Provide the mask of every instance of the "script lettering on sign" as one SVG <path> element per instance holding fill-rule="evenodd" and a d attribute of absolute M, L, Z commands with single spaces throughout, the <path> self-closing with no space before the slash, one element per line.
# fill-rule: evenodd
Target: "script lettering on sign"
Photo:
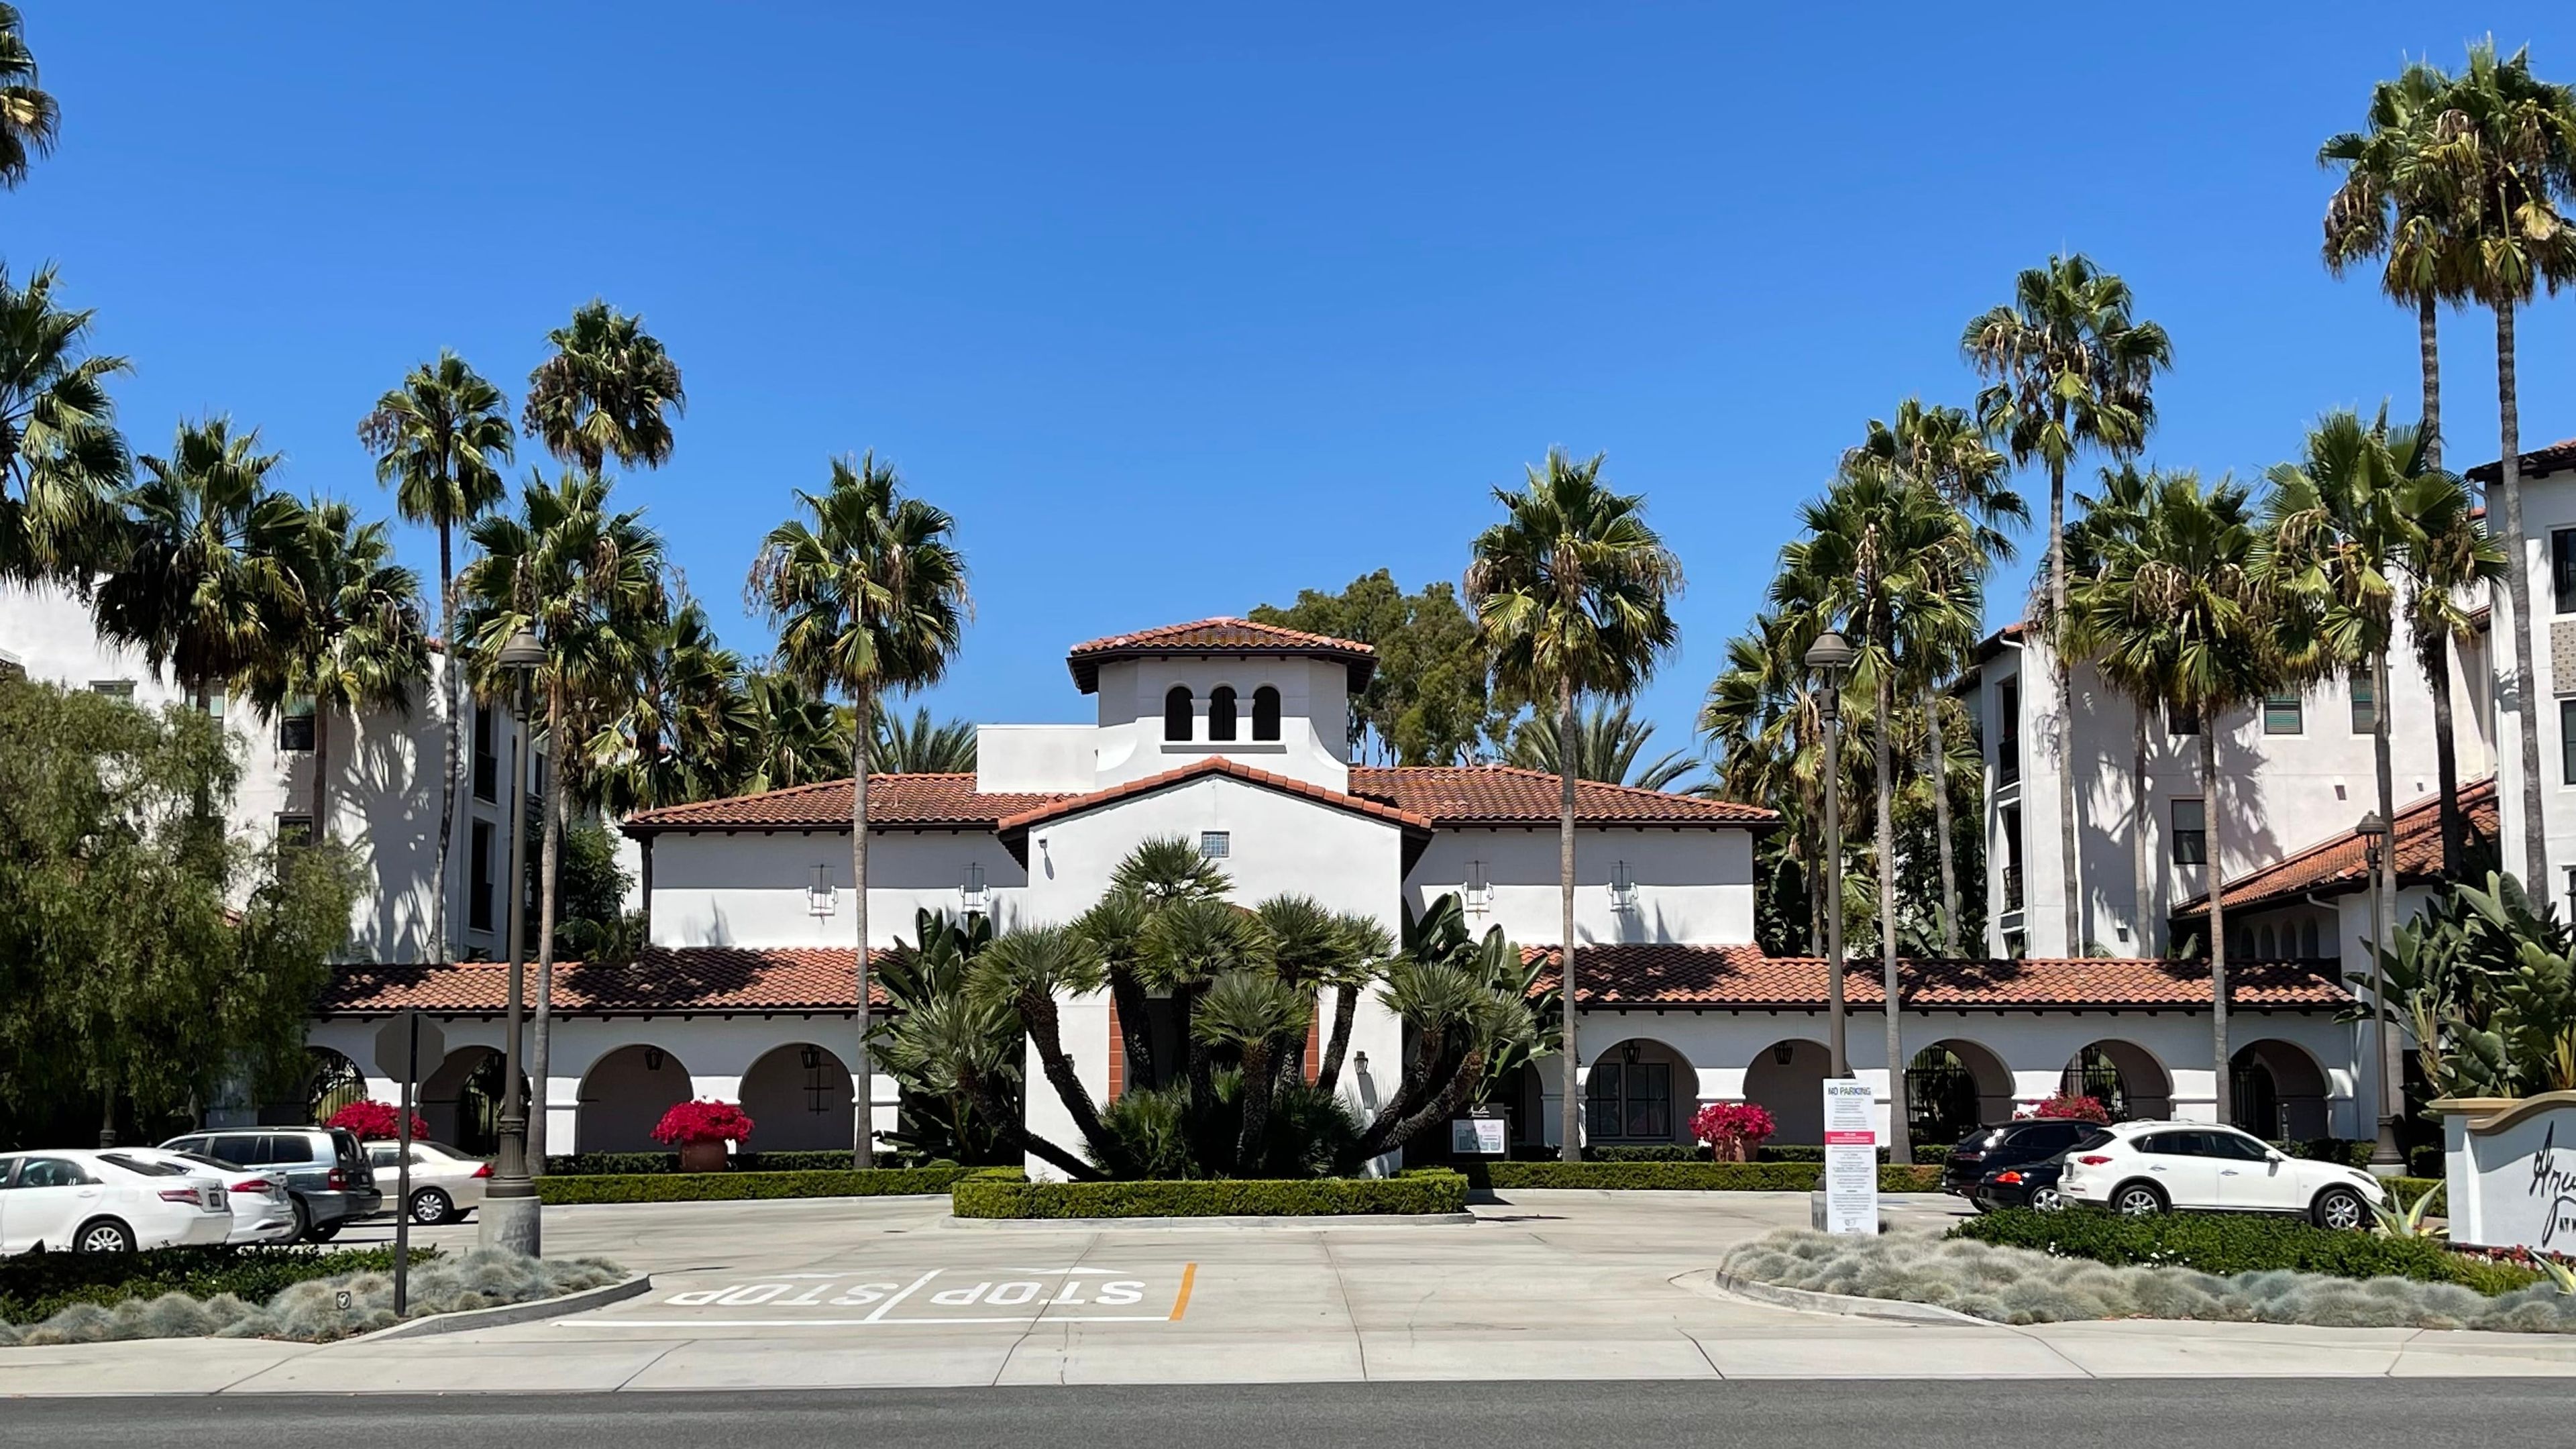
<path fill-rule="evenodd" d="M 2535 1155 L 2527 1196 L 2540 1207 L 2539 1248 L 2550 1249 L 2567 1242 L 2576 1242 L 2576 1166 L 2562 1162 L 2556 1153 L 2554 1138 L 2556 1122 L 2549 1123 L 2539 1150 Z"/>

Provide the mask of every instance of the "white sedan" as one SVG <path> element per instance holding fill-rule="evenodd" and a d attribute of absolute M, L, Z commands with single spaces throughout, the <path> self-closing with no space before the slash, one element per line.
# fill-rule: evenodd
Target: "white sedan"
<path fill-rule="evenodd" d="M 153 1148 L 120 1149 L 120 1155 L 171 1163 L 185 1170 L 218 1177 L 225 1183 L 233 1220 L 228 1241 L 233 1244 L 283 1243 L 297 1236 L 294 1200 L 282 1176 L 246 1169 L 200 1153 Z"/>
<path fill-rule="evenodd" d="M 24 1252 L 39 1248 L 88 1252 L 125 1252 L 179 1245 L 223 1244 L 231 1234 L 232 1216 L 226 1183 L 211 1170 L 154 1160 L 130 1151 L 106 1149 L 32 1152 L 0 1156 L 0 1253 Z"/>
<path fill-rule="evenodd" d="M 2369 1174 L 2337 1163 L 2293 1158 L 2243 1132 L 2209 1123 L 2138 1121 L 2102 1127 L 2064 1152 L 2058 1187 L 2062 1199 L 2134 1216 L 2178 1210 L 2210 1210 L 2304 1216 L 2326 1229 L 2368 1228 L 2373 1206 L 2386 1203 L 2385 1188 Z"/>
<path fill-rule="evenodd" d="M 426 1227 L 452 1222 L 481 1205 L 492 1163 L 442 1143 L 416 1140 L 411 1145 L 410 1189 L 407 1207 L 413 1222 Z M 393 1140 L 372 1140 L 365 1144 L 374 1178 L 390 1206 L 397 1189 L 400 1145 Z"/>

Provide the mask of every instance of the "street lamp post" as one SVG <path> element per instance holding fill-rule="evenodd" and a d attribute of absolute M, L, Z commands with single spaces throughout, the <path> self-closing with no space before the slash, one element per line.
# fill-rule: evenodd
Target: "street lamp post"
<path fill-rule="evenodd" d="M 1827 629 L 1805 652 L 1804 663 L 1818 678 L 1819 713 L 1823 731 L 1823 782 L 1825 833 L 1824 863 L 1818 877 L 1826 894 L 1827 947 L 1826 962 L 1830 1075 L 1837 1079 L 1849 1077 L 1844 988 L 1844 928 L 1842 890 L 1842 853 L 1839 796 L 1839 696 L 1841 680 L 1857 654 L 1838 631 Z"/>
<path fill-rule="evenodd" d="M 480 1210 L 480 1246 L 537 1256 L 541 1246 L 540 1203 L 528 1168 L 526 1146 L 529 1105 L 521 1067 L 526 903 L 524 818 L 530 682 L 546 656 L 532 632 L 522 627 L 502 645 L 497 661 L 506 684 L 514 730 L 508 793 L 508 954 L 503 1103 L 498 1121 L 496 1164 Z"/>
<path fill-rule="evenodd" d="M 2377 1059 L 2377 1106 L 2376 1140 L 2369 1165 L 2371 1172 L 2384 1178 L 2403 1174 L 2404 1157 L 2397 1140 L 2397 1103 L 2392 1093 L 2402 1089 L 2402 1069 L 2394 1064 L 2397 1042 L 2390 1028 L 2384 954 L 2390 945 L 2390 901 L 2386 868 L 2389 858 L 2390 823 L 2373 810 L 2366 812 L 2355 828 L 2363 841 L 2370 885 L 2372 949 L 2372 987 L 2375 1028 L 2374 1053 Z"/>

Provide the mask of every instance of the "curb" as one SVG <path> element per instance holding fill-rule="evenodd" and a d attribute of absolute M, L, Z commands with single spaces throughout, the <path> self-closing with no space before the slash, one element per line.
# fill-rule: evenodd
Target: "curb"
<path fill-rule="evenodd" d="M 1746 1279 L 1719 1269 L 1685 1273 L 1669 1281 L 1688 1290 L 1722 1298 L 1732 1298 L 1800 1311 L 1948 1326 L 1971 1326 L 1994 1329 L 2004 1325 L 1936 1305 L 1791 1288 Z"/>
<path fill-rule="evenodd" d="M 971 1231 L 998 1231 L 1059 1229 L 1091 1231 L 1183 1231 L 1212 1229 L 1253 1230 L 1272 1229 L 1302 1231 L 1471 1225 L 1478 1220 L 1472 1212 L 1430 1214 L 1360 1214 L 1292 1216 L 1226 1216 L 1046 1218 L 1018 1218 L 998 1219 L 948 1217 L 938 1220 L 943 1228 Z"/>
<path fill-rule="evenodd" d="M 373 1332 L 338 1341 L 344 1344 L 364 1343 L 508 1326 L 586 1311 L 642 1295 L 651 1289 L 650 1274 L 637 1274 L 620 1281 L 549 1298 L 414 1318 Z"/>

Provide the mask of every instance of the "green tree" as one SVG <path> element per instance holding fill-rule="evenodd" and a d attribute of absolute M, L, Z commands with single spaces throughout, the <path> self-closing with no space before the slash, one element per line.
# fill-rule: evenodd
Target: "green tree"
<path fill-rule="evenodd" d="M 446 912 L 456 798 L 461 787 L 463 670 L 455 666 L 459 658 L 453 536 L 504 500 L 506 491 L 499 467 L 514 456 L 514 443 L 503 394 L 451 351 L 442 351 L 436 362 L 415 367 L 398 386 L 384 393 L 358 427 L 359 438 L 375 460 L 378 483 L 394 488 L 397 512 L 407 521 L 433 527 L 438 537 L 439 629 L 448 654 L 440 674 L 443 751 L 437 853 L 440 889 L 433 893 L 430 940 L 435 959 L 450 959 Z"/>
<path fill-rule="evenodd" d="M 834 460 L 825 492 L 796 494 L 808 518 L 785 521 L 766 537 L 747 589 L 780 631 L 776 663 L 813 691 L 841 690 L 853 706 L 853 721 L 873 720 L 880 696 L 935 684 L 959 648 L 970 607 L 965 560 L 954 544 L 954 521 L 946 512 L 918 498 L 904 496 L 895 470 L 869 453 L 858 460 Z M 869 772 L 853 774 L 852 834 L 857 1000 L 868 1002 L 867 852 Z M 862 1113 L 853 1154 L 861 1166 L 870 1160 L 873 1123 Z M 870 1080 L 867 1047 L 863 1038 L 853 1076 L 863 1084 Z M 852 759 L 866 754 L 853 726 Z"/>
<path fill-rule="evenodd" d="M 1101 964 L 1088 939 L 1075 926 L 1030 926 L 1000 934 L 975 959 L 966 984 L 969 996 L 989 1008 L 1007 1009 L 1017 1017 L 1043 1071 L 1098 1161 L 1115 1163 L 1117 1146 L 1102 1126 L 1099 1111 L 1063 1046 L 1057 1007 L 1058 994 L 1079 995 L 1098 990 L 1101 983 Z M 1067 1154 L 1055 1157 L 1042 1150 L 1038 1154 L 1079 1177 L 1093 1175 L 1085 1164 Z"/>
<path fill-rule="evenodd" d="M 50 154 L 58 136 L 59 112 L 54 96 L 41 88 L 37 64 L 23 37 L 21 14 L 15 5 L 0 3 L 0 189 L 16 189 L 27 177 L 33 159 Z"/>
<path fill-rule="evenodd" d="M 1991 382 L 1976 399 L 1979 422 L 2021 465 L 2042 462 L 2050 480 L 2046 612 L 2062 633 L 2052 641 L 2057 694 L 2053 732 L 2062 750 L 2073 729 L 2072 670 L 2077 660 L 2062 632 L 2069 617 L 2065 503 L 2067 472 L 2080 448 L 2097 447 L 2120 459 L 2137 454 L 2153 424 L 2153 375 L 2171 366 L 2171 344 L 2162 327 L 2133 319 L 2133 299 L 2125 281 L 2078 254 L 2052 256 L 2044 267 L 2025 269 L 2016 278 L 2013 300 L 1973 319 L 1962 334 L 1962 349 L 1973 367 Z M 2067 951 L 2079 951 L 2085 938 L 2077 852 L 2078 798 L 2073 760 L 2061 757 L 2058 775 L 2063 925 Z"/>
<path fill-rule="evenodd" d="M 880 705 L 876 713 L 870 748 L 870 770 L 888 774 L 935 773 L 974 773 L 978 751 L 976 728 L 970 721 L 954 718 L 934 723 L 926 706 L 918 709 L 907 723 Z"/>
<path fill-rule="evenodd" d="M 624 900 L 633 879 L 619 863 L 616 837 L 598 819 L 588 817 L 569 821 L 563 829 L 556 873 L 558 911 L 553 931 L 553 954 L 560 959 L 615 965 L 631 962 L 642 947 L 642 913 L 627 911 Z"/>
<path fill-rule="evenodd" d="M 2323 261 L 2337 277 L 2370 262 L 2380 262 L 2381 289 L 2391 300 L 2413 308 L 2417 314 L 2422 395 L 2421 425 L 2431 466 L 2441 467 L 2441 408 L 2438 327 L 2438 304 L 2461 293 L 2470 264 L 2464 227 L 2438 160 L 2451 80 L 2440 67 L 2421 60 L 2408 64 L 2397 78 L 2374 84 L 2365 130 L 2335 134 L 2319 148 L 2319 165 L 2340 170 L 2342 179 L 2329 201 L 2323 223 Z"/>
<path fill-rule="evenodd" d="M 731 789 L 746 792 L 768 791 L 838 778 L 851 774 L 851 731 L 828 700 L 786 673 L 763 669 L 744 676 L 743 687 L 752 723 L 748 743 L 750 757 Z"/>
<path fill-rule="evenodd" d="M 2121 659 L 2097 658 L 2094 665 L 2106 684 L 2130 703 L 2132 718 L 2131 816 L 2128 829 L 2135 936 L 2143 951 L 2154 955 L 2166 949 L 2167 918 L 2155 908 L 2149 852 L 2149 728 L 2165 707 L 2165 682 L 2160 675 L 2129 673 L 2136 665 L 2160 662 L 2150 655 L 2132 655 Z M 2084 516 L 2066 530 L 2071 607 L 2077 616 L 2070 633 L 2078 637 L 2079 647 L 2090 649 L 2080 638 L 2084 601 L 2106 558 L 2131 540 L 2144 525 L 2149 498 L 2162 486 L 2165 475 L 2125 463 L 2100 470 L 2101 491 L 2079 497 Z"/>
<path fill-rule="evenodd" d="M 1459 764 L 1500 742 L 1513 712 L 1489 689 L 1486 653 L 1475 622 L 1460 604 L 1452 584 L 1434 580 L 1416 594 L 1405 595 L 1386 569 L 1357 578 L 1337 595 L 1302 589 L 1291 607 L 1258 606 L 1250 612 L 1253 621 L 1372 644 L 1378 664 L 1368 685 L 1352 703 L 1351 740 L 1356 755 L 1399 765 Z"/>
<path fill-rule="evenodd" d="M 1653 722 L 1633 719 L 1626 702 L 1598 701 L 1581 713 L 1575 733 L 1572 772 L 1578 779 L 1660 791 L 1676 789 L 1702 762 L 1685 751 L 1669 751 L 1646 761 L 1644 753 L 1655 729 Z M 1515 766 L 1555 774 L 1563 757 L 1557 732 L 1559 721 L 1544 715 L 1531 715 L 1514 727 L 1507 762 Z"/>
<path fill-rule="evenodd" d="M 1679 562 L 1644 519 L 1642 495 L 1617 495 L 1601 483 L 1602 454 L 1580 461 L 1552 447 L 1543 467 L 1530 467 L 1522 491 L 1494 490 L 1508 517 L 1478 535 L 1465 585 L 1498 681 L 1522 698 L 1546 702 L 1557 711 L 1559 739 L 1575 735 L 1581 696 L 1629 697 L 1647 681 L 1658 659 L 1676 645 L 1679 630 L 1668 605 L 1683 585 Z M 1574 1020 L 1579 995 L 1575 939 L 1575 776 L 1560 771 L 1560 865 L 1563 1040 L 1562 1156 L 1568 1162 L 1580 1161 L 1579 1044 Z"/>
<path fill-rule="evenodd" d="M 521 425 L 565 465 L 596 473 L 613 458 L 628 467 L 656 468 L 667 461 L 676 445 L 670 417 L 686 412 L 680 372 L 658 339 L 644 330 L 641 316 L 621 313 L 596 299 L 577 310 L 570 324 L 547 335 L 553 351 L 531 374 Z"/>
<path fill-rule="evenodd" d="M 95 567 L 114 562 L 117 497 L 130 481 L 131 461 L 115 422 L 107 381 L 131 370 L 125 358 L 87 353 L 93 310 L 66 310 L 56 303 L 54 268 L 40 268 L 19 287 L 0 265 L 0 581 L 60 580 L 88 589 Z"/>

